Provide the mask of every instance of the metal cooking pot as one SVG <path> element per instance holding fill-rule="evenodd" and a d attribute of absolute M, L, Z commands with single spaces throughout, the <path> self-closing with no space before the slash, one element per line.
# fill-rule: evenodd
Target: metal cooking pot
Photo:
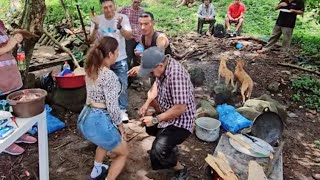
<path fill-rule="evenodd" d="M 277 113 L 273 112 L 267 107 L 263 111 L 260 115 L 255 118 L 253 124 L 251 128 L 251 134 L 254 136 L 266 141 L 267 142 L 271 145 L 274 146 L 278 140 L 282 137 L 283 130 L 284 128 L 284 124 L 281 118 Z"/>

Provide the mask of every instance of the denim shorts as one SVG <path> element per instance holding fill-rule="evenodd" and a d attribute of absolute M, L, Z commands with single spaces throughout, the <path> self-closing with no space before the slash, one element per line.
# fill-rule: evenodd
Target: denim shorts
<path fill-rule="evenodd" d="M 78 121 L 78 128 L 80 132 L 84 137 L 86 139 L 90 141 L 96 145 L 108 151 L 110 151 L 117 147 L 121 142 L 121 136 L 117 128 L 113 123 L 111 118 L 106 110 L 85 106 L 82 110 L 79 116 Z"/>

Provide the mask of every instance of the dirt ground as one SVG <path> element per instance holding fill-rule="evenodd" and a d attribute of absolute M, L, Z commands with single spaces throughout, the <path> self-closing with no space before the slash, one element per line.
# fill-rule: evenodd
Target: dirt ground
<path fill-rule="evenodd" d="M 246 69 L 255 83 L 252 97 L 257 97 L 263 94 L 270 94 L 272 97 L 288 107 L 288 111 L 296 114 L 299 118 L 288 118 L 283 138 L 286 143 L 284 149 L 284 179 L 303 180 L 312 179 L 311 173 L 320 173 L 320 149 L 316 148 L 313 142 L 320 138 L 320 114 L 309 110 L 296 104 L 291 101 L 292 91 L 289 87 L 290 81 L 290 77 L 301 74 L 302 72 L 277 65 L 278 62 L 285 62 L 291 60 L 287 58 L 281 58 L 278 52 L 271 52 L 264 55 L 260 55 L 256 54 L 252 51 L 237 51 L 231 46 L 227 46 L 223 50 L 219 46 L 219 40 L 214 40 L 218 42 L 212 48 L 217 52 L 211 56 L 216 56 L 222 53 L 229 53 L 232 59 L 236 59 L 239 54 L 247 60 L 247 64 Z M 66 128 L 49 136 L 50 179 L 87 179 L 92 167 L 95 149 L 95 146 L 89 142 L 84 140 L 78 133 L 76 125 L 77 114 L 70 112 L 63 114 L 56 112 L 52 113 L 68 124 Z M 171 171 L 152 171 L 147 153 L 151 146 L 153 138 L 148 136 L 138 122 L 134 120 L 136 116 L 136 110 L 141 106 L 145 99 L 145 92 L 141 90 L 129 89 L 129 115 L 132 120 L 125 126 L 128 134 L 130 153 L 127 164 L 123 172 L 119 178 L 121 180 L 142 180 L 146 179 L 163 180 L 169 179 L 172 175 Z M 0 155 L 0 179 L 38 179 L 38 159 L 37 144 L 33 145 L 21 145 L 27 150 L 24 154 L 16 157 L 3 154 Z M 189 169 L 191 180 L 203 179 L 205 161 L 204 159 L 208 153 L 213 153 L 217 142 L 211 143 L 206 143 L 201 141 L 193 135 L 179 147 L 181 161 L 186 164 Z M 206 75 L 206 85 L 209 89 L 213 86 L 217 76 L 218 61 L 210 60 L 202 61 L 184 61 L 188 66 L 191 65 L 202 67 L 205 71 Z M 273 94 L 267 91 L 267 85 L 274 81 L 280 82 L 280 92 Z M 234 68 L 235 62 L 231 59 L 230 67 Z M 236 100 L 240 101 L 241 98 L 239 94 Z"/>

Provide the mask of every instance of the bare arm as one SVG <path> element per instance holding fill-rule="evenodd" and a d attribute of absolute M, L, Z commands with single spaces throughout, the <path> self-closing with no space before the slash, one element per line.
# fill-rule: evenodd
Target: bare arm
<path fill-rule="evenodd" d="M 122 28 L 121 30 L 120 28 L 120 32 L 123 37 L 127 40 L 129 40 L 133 38 L 133 34 L 132 31 L 128 31 Z"/>
<path fill-rule="evenodd" d="M 292 14 L 293 13 L 297 13 L 296 14 L 300 15 L 304 14 L 304 11 L 300 10 L 291 9 Z"/>
<path fill-rule="evenodd" d="M 0 55 L 2 55 L 6 53 L 11 51 L 17 44 L 22 42 L 23 38 L 21 34 L 19 34 L 19 33 L 15 35 L 9 39 L 8 43 L 4 46 L 0 48 Z"/>
<path fill-rule="evenodd" d="M 166 111 L 158 115 L 157 118 L 160 121 L 158 122 L 171 120 L 177 118 L 183 114 L 186 110 L 186 107 L 188 107 L 184 104 L 176 104 Z"/>
<path fill-rule="evenodd" d="M 235 19 L 238 20 L 242 18 L 243 18 L 244 14 L 243 11 L 238 18 Z"/>
<path fill-rule="evenodd" d="M 169 40 L 165 34 L 160 34 L 158 37 L 156 43 L 158 48 L 159 47 L 164 49 L 167 48 L 169 44 Z"/>

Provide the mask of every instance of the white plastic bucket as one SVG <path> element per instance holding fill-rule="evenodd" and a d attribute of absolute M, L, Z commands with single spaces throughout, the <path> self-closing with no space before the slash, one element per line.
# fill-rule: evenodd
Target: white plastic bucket
<path fill-rule="evenodd" d="M 213 118 L 207 117 L 199 117 L 201 118 L 196 119 L 195 123 L 196 125 L 196 136 L 200 139 L 204 141 L 211 142 L 216 141 L 219 136 L 219 134 L 221 123 L 220 121 Z"/>

